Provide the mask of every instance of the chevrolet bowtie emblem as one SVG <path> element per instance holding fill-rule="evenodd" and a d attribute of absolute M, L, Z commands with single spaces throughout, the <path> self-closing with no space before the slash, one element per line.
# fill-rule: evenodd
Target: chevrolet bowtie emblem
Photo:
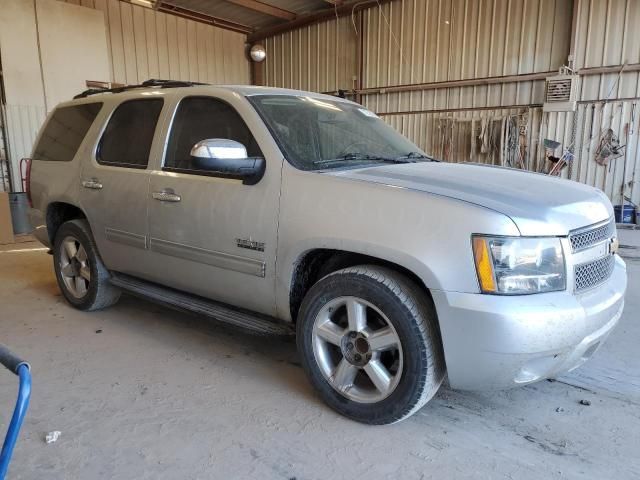
<path fill-rule="evenodd" d="M 615 254 L 618 252 L 619 246 L 619 241 L 617 237 L 613 237 L 610 242 L 609 245 L 609 251 L 611 254 Z"/>

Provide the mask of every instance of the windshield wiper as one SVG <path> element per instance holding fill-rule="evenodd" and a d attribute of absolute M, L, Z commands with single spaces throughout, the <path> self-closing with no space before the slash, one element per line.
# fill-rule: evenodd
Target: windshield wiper
<path fill-rule="evenodd" d="M 425 159 L 429 161 L 438 162 L 440 161 L 436 159 L 427 155 L 417 152 L 411 152 L 406 155 L 394 158 L 397 160 L 412 160 Z"/>
<path fill-rule="evenodd" d="M 395 158 L 391 157 L 386 157 L 378 155 L 374 155 L 358 153 L 348 153 L 339 157 L 331 159 L 322 159 L 313 161 L 314 164 L 325 164 L 338 163 L 346 161 L 364 161 L 369 160 L 393 163 L 414 163 L 411 159 L 405 156 Z"/>

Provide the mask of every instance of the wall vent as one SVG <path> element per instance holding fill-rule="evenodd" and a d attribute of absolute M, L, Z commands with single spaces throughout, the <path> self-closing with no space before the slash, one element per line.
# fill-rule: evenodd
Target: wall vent
<path fill-rule="evenodd" d="M 543 111 L 575 111 L 578 91 L 578 75 L 565 74 L 562 74 L 551 77 L 547 77 L 545 88 L 545 99 L 543 107 Z"/>

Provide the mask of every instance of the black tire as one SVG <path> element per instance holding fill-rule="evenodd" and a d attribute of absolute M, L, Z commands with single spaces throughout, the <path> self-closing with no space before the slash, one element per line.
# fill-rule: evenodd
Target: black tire
<path fill-rule="evenodd" d="M 364 265 L 342 269 L 324 277 L 309 290 L 302 303 L 297 323 L 297 346 L 304 369 L 312 384 L 327 404 L 342 415 L 362 423 L 379 425 L 396 423 L 416 412 L 434 396 L 444 379 L 446 370 L 435 309 L 431 300 L 414 281 L 388 268 Z M 313 346 L 313 329 L 316 316 L 326 304 L 335 298 L 353 296 L 364 300 L 383 312 L 396 331 L 401 344 L 404 365 L 397 384 L 389 396 L 374 403 L 364 403 L 352 400 L 337 391 L 324 376 L 315 357 Z"/>
<path fill-rule="evenodd" d="M 76 219 L 63 223 L 56 233 L 53 250 L 54 268 L 59 287 L 66 300 L 77 309 L 85 311 L 91 311 L 103 309 L 116 303 L 122 291 L 110 283 L 110 274 L 102 262 L 93 238 L 88 222 L 83 219 Z M 74 295 L 63 279 L 61 259 L 64 240 L 72 237 L 83 247 L 87 257 L 87 264 L 90 274 L 85 293 L 81 296 Z"/>

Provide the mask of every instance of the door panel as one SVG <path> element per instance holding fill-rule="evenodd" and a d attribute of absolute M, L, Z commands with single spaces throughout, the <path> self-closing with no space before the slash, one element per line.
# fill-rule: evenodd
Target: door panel
<path fill-rule="evenodd" d="M 139 273 L 143 267 L 143 259 L 147 242 L 146 196 L 148 189 L 149 178 L 147 170 L 128 169 L 87 162 L 82 170 L 82 182 L 95 180 L 101 188 L 81 188 L 80 196 L 83 208 L 89 220 L 100 254 L 107 268 L 134 275 Z"/>
<path fill-rule="evenodd" d="M 163 105 L 163 99 L 126 100 L 116 108 L 108 121 L 91 161 L 84 163 L 80 178 L 81 188 L 80 199 L 84 210 L 88 217 L 101 256 L 107 268 L 133 275 L 143 275 L 148 257 L 147 201 L 149 181 L 148 163 L 158 121 Z"/>
<path fill-rule="evenodd" d="M 278 189 L 266 174 L 258 185 L 244 186 L 241 181 L 167 172 L 151 172 L 149 191 L 154 192 L 170 189 L 181 197 L 181 202 L 165 202 L 149 197 L 149 248 L 154 280 L 169 286 L 270 315 L 275 315 L 274 295 L 276 238 L 277 226 Z"/>
<path fill-rule="evenodd" d="M 275 264 L 281 158 L 266 157 L 267 165 L 264 177 L 255 185 L 243 185 L 241 180 L 212 177 L 195 170 L 190 161 L 189 151 L 194 144 L 207 138 L 225 138 L 242 142 L 251 157 L 263 155 L 244 121 L 230 104 L 210 97 L 186 97 L 178 106 L 169 137 L 164 169 L 151 172 L 148 198 L 149 228 L 150 279 L 163 284 L 220 301 L 275 316 Z"/>

